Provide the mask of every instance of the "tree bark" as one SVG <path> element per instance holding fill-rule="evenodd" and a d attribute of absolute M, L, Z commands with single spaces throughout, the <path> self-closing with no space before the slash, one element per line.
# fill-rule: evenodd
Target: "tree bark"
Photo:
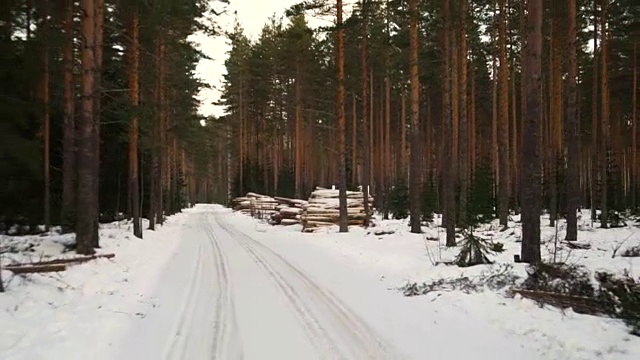
<path fill-rule="evenodd" d="M 522 164 L 522 191 L 523 205 L 522 218 L 522 236 L 521 261 L 529 263 L 537 263 L 541 261 L 540 246 L 540 215 L 541 201 L 540 168 L 541 160 L 538 140 L 540 127 L 541 95 L 541 64 L 542 42 L 542 24 L 543 0 L 528 0 L 528 32 L 527 36 L 525 77 L 527 93 L 527 111 L 524 124 L 524 133 L 522 149 L 522 158 L 528 160 Z"/>
<path fill-rule="evenodd" d="M 94 52 L 95 38 L 94 34 L 95 30 L 95 0 L 80 0 L 82 34 L 82 49 L 81 54 L 82 64 L 81 93 L 82 97 L 81 104 L 81 115 L 79 119 L 77 138 L 78 144 L 78 193 L 76 229 L 76 253 L 88 255 L 94 254 L 93 241 L 93 228 L 97 212 L 94 190 L 94 173 L 93 169 L 95 158 L 95 148 L 93 142 L 95 141 L 93 108 L 95 61 Z"/>
<path fill-rule="evenodd" d="M 295 193 L 297 198 L 302 198 L 302 140 L 301 136 L 302 126 L 302 98 L 300 81 L 301 82 L 300 62 L 299 55 L 296 59 L 295 99 L 295 176 Z"/>
<path fill-rule="evenodd" d="M 577 31 L 576 24 L 577 20 L 576 7 L 576 0 L 568 0 L 568 23 L 567 42 L 568 57 L 567 106 L 567 125 L 565 129 L 567 152 L 567 173 L 565 182 L 566 186 L 567 200 L 566 214 L 567 230 L 565 240 L 569 241 L 573 241 L 577 240 L 577 212 L 580 201 L 580 124 L 577 114 L 577 78 L 578 74 L 577 55 Z"/>
<path fill-rule="evenodd" d="M 421 168 L 421 157 L 420 144 L 421 138 L 419 116 L 419 103 L 420 99 L 419 94 L 418 51 L 418 0 L 411 0 L 410 5 L 410 65 L 411 87 L 411 147 L 410 160 L 411 166 L 409 171 L 410 177 L 410 224 L 412 233 L 421 233 L 421 213 L 420 209 L 421 187 L 421 177 L 422 173 Z"/>
<path fill-rule="evenodd" d="M 508 226 L 509 204 L 509 192 L 510 188 L 509 179 L 510 172 L 509 167 L 509 94 L 508 71 L 507 53 L 506 12 L 505 0 L 499 0 L 499 9 L 500 13 L 499 24 L 499 37 L 500 59 L 498 77 L 499 89 L 498 126 L 500 135 L 498 136 L 499 148 L 499 162 L 498 213 L 500 225 L 504 227 Z"/>
<path fill-rule="evenodd" d="M 452 163 L 453 159 L 452 137 L 453 133 L 453 127 L 451 109 L 451 89 L 450 62 L 451 58 L 450 39 L 451 30 L 450 7 L 450 0 L 444 0 L 444 20 L 445 26 L 443 40 L 443 117 L 444 127 L 443 136 L 444 156 L 442 166 L 443 187 L 444 199 L 444 210 L 443 219 L 446 230 L 446 246 L 450 247 L 456 246 L 455 231 L 455 200 Z"/>
<path fill-rule="evenodd" d="M 50 5 L 49 0 L 44 0 L 43 8 L 44 12 L 43 17 L 43 32 L 44 42 L 42 50 L 43 72 L 41 95 L 44 109 L 43 119 L 44 161 L 44 219 L 45 231 L 49 231 L 51 226 L 51 198 L 50 161 L 50 82 L 49 39 L 50 23 L 49 19 L 50 11 Z"/>
<path fill-rule="evenodd" d="M 467 208 L 468 204 L 468 194 L 470 179 L 470 173 L 469 164 L 470 160 L 469 139 L 468 101 L 467 90 L 467 50 L 466 27 L 468 0 L 462 0 L 461 13 L 460 40 L 460 62 L 460 121 L 460 144 L 459 148 L 460 172 L 459 170 L 460 180 L 459 211 L 460 224 L 466 227 L 469 223 Z"/>
<path fill-rule="evenodd" d="M 363 14 L 361 55 L 362 73 L 362 123 L 363 145 L 362 154 L 364 163 L 362 184 L 363 190 L 363 205 L 366 216 L 364 222 L 364 226 L 368 228 L 370 220 L 369 197 L 371 159 L 368 155 L 370 152 L 369 145 L 370 139 L 369 128 L 368 79 L 368 63 L 367 59 L 368 27 L 368 1 L 362 0 L 362 10 Z"/>
<path fill-rule="evenodd" d="M 94 152 L 95 156 L 94 167 L 94 179 L 95 183 L 94 188 L 96 207 L 98 214 L 95 219 L 93 233 L 93 244 L 94 248 L 99 248 L 99 237 L 100 191 L 100 158 L 101 126 L 101 80 L 103 57 L 104 17 L 104 0 L 95 0 L 95 27 L 95 57 L 94 94 L 94 125 L 95 139 L 94 144 L 95 148 Z"/>
<path fill-rule="evenodd" d="M 599 136 L 600 127 L 599 123 L 598 90 L 598 75 L 599 71 L 598 60 L 598 34 L 597 1 L 593 1 L 593 24 L 594 28 L 593 37 L 594 48 L 592 70 L 593 77 L 592 86 L 592 125 L 591 132 L 592 136 L 591 141 L 591 191 L 590 196 L 591 218 L 593 222 L 597 219 L 596 198 L 597 192 L 596 185 L 598 184 L 599 176 L 599 162 L 600 156 L 598 155 L 599 151 Z"/>
<path fill-rule="evenodd" d="M 166 158 L 164 154 L 166 146 L 166 116 L 165 95 L 164 78 L 165 80 L 164 69 L 164 40 L 162 34 L 160 34 L 159 40 L 157 60 L 158 61 L 157 74 L 159 89 L 159 111 L 158 118 L 159 122 L 158 127 L 158 135 L 159 145 L 157 150 L 158 156 L 158 178 L 156 212 L 156 223 L 159 225 L 163 225 L 164 221 L 164 193 L 166 184 L 164 180 L 166 172 L 165 168 Z"/>
<path fill-rule="evenodd" d="M 337 39 L 336 43 L 337 51 L 337 115 L 338 145 L 339 167 L 338 171 L 339 181 L 339 197 L 340 211 L 339 232 L 348 232 L 347 196 L 346 193 L 347 189 L 346 172 L 346 159 L 345 108 L 345 87 L 344 83 L 345 79 L 344 66 L 344 40 L 343 17 L 343 4 L 342 0 L 336 0 L 337 20 Z"/>
<path fill-rule="evenodd" d="M 75 130 L 74 107 L 74 78 L 73 73 L 74 51 L 73 17 L 74 13 L 74 0 L 65 0 L 65 6 L 63 60 L 63 145 L 62 198 L 61 221 L 64 232 L 71 231 L 73 220 L 73 212 L 75 197 L 75 180 L 76 176 L 75 155 Z"/>
<path fill-rule="evenodd" d="M 608 68 L 607 59 L 608 61 L 608 45 L 607 22 L 607 14 L 608 0 L 602 0 L 601 27 L 601 82 L 601 146 L 599 154 L 600 155 L 601 189 L 601 215 L 600 219 L 602 228 L 608 228 L 608 175 L 609 161 L 608 157 L 609 151 L 609 109 Z"/>
<path fill-rule="evenodd" d="M 638 158 L 638 153 L 640 149 L 638 149 L 638 139 L 640 135 L 638 131 L 637 102 L 637 92 L 638 88 L 637 75 L 637 39 L 634 43 L 634 50 L 633 57 L 634 65 L 633 70 L 632 93 L 632 137 L 631 160 L 631 172 L 632 176 L 631 187 L 631 209 L 636 212 L 638 208 L 638 194 L 640 191 L 640 176 Z"/>
<path fill-rule="evenodd" d="M 138 172 L 139 166 L 138 151 L 139 131 L 138 126 L 139 86 L 139 18 L 137 13 L 134 9 L 130 19 L 129 30 L 129 45 L 127 49 L 127 54 L 129 57 L 129 94 L 131 107 L 133 112 L 129 130 L 129 186 L 131 193 L 133 223 L 134 229 L 134 236 L 142 239 L 142 232 L 140 214 L 140 196 Z"/>

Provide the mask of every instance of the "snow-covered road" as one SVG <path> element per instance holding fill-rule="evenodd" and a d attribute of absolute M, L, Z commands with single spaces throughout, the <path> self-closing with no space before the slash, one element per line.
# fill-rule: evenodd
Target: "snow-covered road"
<path fill-rule="evenodd" d="M 615 360 L 638 359 L 640 343 L 620 321 L 543 307 L 525 299 L 511 299 L 495 292 L 438 291 L 424 296 L 404 297 L 397 286 L 413 278 L 428 280 L 477 275 L 482 269 L 433 266 L 424 238 L 408 233 L 406 223 L 381 222 L 378 229 L 396 231 L 393 235 L 377 236 L 374 230 L 353 228 L 349 233 L 337 233 L 333 228 L 324 233 L 302 234 L 297 227 L 274 227 L 220 206 L 202 204 L 171 217 L 157 231 L 146 231 L 143 239 L 131 237 L 131 222 L 124 221 L 100 226 L 104 253 L 117 252 L 115 259 L 103 259 L 71 267 L 61 274 L 20 277 L 4 272 L 9 291 L 0 298 L 0 359 L 103 360 L 178 360 L 241 359 L 251 360 L 364 359 L 425 359 L 454 360 L 468 358 L 503 360 Z M 64 244 L 73 241 L 72 235 L 56 235 L 44 238 L 37 236 L 4 238 L 6 248 L 35 249 L 32 253 L 63 257 Z M 31 260 L 31 252 L 24 250 L 3 261 Z M 631 260 L 617 259 L 619 267 Z"/>
<path fill-rule="evenodd" d="M 372 359 L 397 359 L 406 358 L 330 291 L 268 246 L 250 237 L 225 220 L 224 213 L 207 210 L 195 214 L 187 221 L 181 248 L 167 267 L 154 297 L 161 306 L 136 323 L 119 348 L 121 352 L 119 358 L 144 359 Z"/>

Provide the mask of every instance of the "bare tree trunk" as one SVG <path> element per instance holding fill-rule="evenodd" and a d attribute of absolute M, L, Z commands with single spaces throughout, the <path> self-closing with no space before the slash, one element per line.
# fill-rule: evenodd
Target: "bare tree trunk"
<path fill-rule="evenodd" d="M 460 111 L 460 145 L 459 147 L 460 153 L 459 157 L 460 161 L 460 184 L 459 207 L 459 215 L 461 225 L 465 226 L 469 224 L 467 208 L 468 204 L 468 194 L 470 179 L 470 173 L 469 164 L 470 160 L 469 139 L 468 101 L 467 92 L 467 49 L 466 28 L 468 0 L 463 0 L 461 8 L 460 47 L 460 102 L 461 106 Z"/>
<path fill-rule="evenodd" d="M 522 179 L 522 196 L 524 205 L 522 213 L 522 237 L 521 260 L 528 263 L 537 263 L 541 261 L 540 246 L 540 212 L 541 204 L 540 166 L 541 162 L 539 145 L 538 141 L 541 105 L 541 75 L 542 28 L 543 0 L 528 0 L 528 32 L 526 52 L 527 63 L 525 69 L 525 76 L 527 92 L 527 111 L 524 124 L 523 152 L 521 157 L 528 160 L 521 165 L 523 170 Z"/>
<path fill-rule="evenodd" d="M 300 199 L 303 197 L 302 192 L 302 141 L 301 137 L 302 125 L 302 98 L 300 82 L 301 81 L 300 64 L 300 59 L 297 57 L 296 62 L 295 96 L 295 172 L 295 196 Z"/>
<path fill-rule="evenodd" d="M 568 60 L 568 71 L 567 92 L 568 96 L 567 111 L 567 125 L 565 129 L 566 142 L 567 146 L 567 173 L 565 182 L 567 195 L 566 219 L 567 223 L 566 241 L 577 241 L 577 212 L 580 201 L 580 124 L 577 114 L 577 80 L 578 72 L 577 55 L 576 0 L 568 0 L 568 29 L 567 38 Z"/>
<path fill-rule="evenodd" d="M 509 179 L 510 172 L 509 167 L 509 97 L 507 52 L 506 41 L 507 43 L 506 24 L 507 19 L 506 14 L 505 0 L 499 0 L 499 9 L 500 13 L 499 26 L 499 35 L 500 63 L 498 75 L 499 91 L 499 99 L 498 126 L 500 134 L 498 137 L 499 145 L 499 184 L 498 193 L 499 197 L 498 206 L 498 213 L 501 226 L 507 227 L 508 223 L 509 207 L 509 192 L 510 188 Z"/>
<path fill-rule="evenodd" d="M 138 171 L 139 164 L 138 155 L 138 142 L 139 134 L 137 108 L 139 104 L 139 19 L 138 14 L 134 12 L 131 16 L 129 32 L 129 45 L 127 49 L 127 54 L 129 57 L 129 90 L 130 102 L 134 112 L 131 120 L 129 132 L 129 185 L 132 197 L 132 211 L 134 231 L 134 236 L 142 239 L 142 232 L 140 214 L 140 197 Z"/>
<path fill-rule="evenodd" d="M 94 124 L 95 140 L 94 144 L 95 148 L 94 175 L 95 186 L 94 187 L 95 198 L 98 215 L 95 219 L 94 225 L 93 242 L 94 249 L 99 247 L 99 237 L 100 195 L 100 153 L 101 131 L 101 80 L 103 57 L 104 12 L 104 0 L 96 0 L 95 9 L 95 39 L 95 66 L 94 87 Z"/>
<path fill-rule="evenodd" d="M 165 168 L 166 159 L 165 155 L 166 143 L 166 108 L 165 104 L 164 69 L 164 40 L 161 33 L 159 39 L 157 62 L 158 60 L 157 75 L 159 86 L 159 112 L 158 116 L 159 120 L 158 131 L 158 135 L 159 145 L 157 150 L 158 154 L 158 178 L 156 220 L 157 225 L 163 225 L 164 221 L 164 214 L 165 182 L 164 180 L 166 171 Z"/>
<path fill-rule="evenodd" d="M 602 187 L 601 188 L 601 228 L 608 228 L 608 189 L 609 147 L 609 108 L 608 67 L 607 63 L 608 57 L 607 9 L 609 0 L 602 0 L 601 29 L 602 33 L 601 46 L 601 104 L 602 108 L 601 113 L 601 133 L 600 166 Z"/>
<path fill-rule="evenodd" d="M 562 35 L 559 25 L 559 18 L 557 14 L 552 14 L 550 52 L 551 63 L 550 72 L 550 92 L 549 131 L 550 145 L 548 149 L 549 153 L 549 176 L 550 198 L 550 226 L 554 226 L 558 216 L 558 187 L 557 178 L 559 157 L 562 146 L 562 74 L 562 55 L 561 50 L 564 45 L 561 39 Z"/>
<path fill-rule="evenodd" d="M 80 254 L 89 255 L 94 253 L 93 242 L 93 228 L 95 219 L 97 215 L 97 211 L 94 193 L 94 178 L 93 163 L 95 159 L 95 147 L 93 143 L 95 140 L 93 111 L 94 81 L 94 70 L 95 66 L 94 49 L 95 13 L 94 9 L 95 0 L 80 0 L 82 32 L 82 50 L 81 54 L 82 64 L 81 92 L 82 98 L 80 119 L 78 126 L 77 140 L 78 144 L 78 195 L 76 228 L 76 252 Z"/>
<path fill-rule="evenodd" d="M 524 118 L 527 114 L 526 103 L 526 95 L 527 91 L 526 86 L 526 81 L 524 77 L 526 70 L 527 61 L 526 60 L 526 41 L 527 33 L 526 35 L 527 20 L 525 12 L 526 4 L 527 0 L 521 0 L 520 5 L 520 9 L 519 16 L 520 14 L 519 29 L 521 50 L 520 55 L 520 64 L 521 68 L 520 73 L 520 112 L 519 137 L 518 141 L 519 145 L 518 149 L 513 149 L 513 151 L 517 151 L 518 156 L 520 156 L 520 161 L 516 170 L 518 173 L 518 182 L 520 185 L 517 195 L 519 202 L 523 207 L 521 186 L 523 186 L 522 175 L 522 164 L 524 159 L 521 157 L 522 153 L 522 148 L 524 133 Z"/>
<path fill-rule="evenodd" d="M 363 204 L 366 217 L 363 225 L 368 228 L 370 221 L 369 196 L 371 160 L 369 156 L 370 151 L 369 147 L 370 137 L 369 121 L 368 86 L 368 64 L 367 60 L 368 18 L 368 1 L 362 0 L 363 21 L 362 30 L 361 62 L 362 64 L 362 113 L 363 125 L 362 129 L 363 137 L 363 147 L 362 152 L 364 164 L 362 185 L 363 189 Z"/>
<path fill-rule="evenodd" d="M 44 108 L 43 120 L 44 154 L 44 217 L 45 231 L 49 231 L 51 226 L 51 199 L 50 160 L 50 91 L 49 87 L 50 83 L 49 56 L 49 32 L 50 24 L 49 20 L 50 10 L 49 0 L 44 0 L 43 9 L 44 7 L 43 21 L 44 45 L 42 50 L 43 72 L 41 95 Z"/>
<path fill-rule="evenodd" d="M 63 65 L 64 69 L 63 78 L 63 117 L 64 121 L 63 130 L 63 175 L 61 221 L 64 232 L 71 231 L 73 220 L 73 212 L 75 197 L 75 175 L 76 171 L 75 160 L 75 130 L 74 107 L 74 80 L 73 73 L 74 51 L 73 17 L 74 13 L 74 0 L 65 0 L 65 10 L 64 30 L 65 34 L 63 52 Z"/>
<path fill-rule="evenodd" d="M 421 213 L 420 209 L 421 183 L 421 159 L 420 142 L 421 138 L 419 116 L 419 88 L 418 57 L 418 0 L 411 0 L 410 5 L 410 65 L 411 87 L 411 147 L 410 160 L 411 166 L 409 171 L 410 177 L 410 224 L 412 233 L 421 233 Z"/>
<path fill-rule="evenodd" d="M 638 158 L 638 138 L 640 137 L 640 133 L 638 133 L 637 100 L 637 92 L 638 88 L 637 75 L 637 39 L 634 43 L 634 53 L 633 57 L 634 63 L 632 89 L 632 137 L 631 160 L 631 172 L 632 176 L 631 185 L 631 209 L 635 211 L 638 209 L 638 194 L 640 191 L 640 176 Z"/>
<path fill-rule="evenodd" d="M 592 126 L 591 131 L 592 135 L 591 144 L 591 192 L 590 196 L 591 206 L 591 215 L 592 221 L 595 221 L 597 217 L 596 202 L 596 194 L 597 196 L 596 184 L 598 184 L 599 174 L 599 135 L 598 137 L 600 127 L 598 119 L 598 114 L 599 110 L 598 103 L 598 75 L 599 71 L 598 60 L 598 54 L 597 50 L 598 46 L 598 30 L 597 7 L 597 1 L 593 1 L 593 19 L 594 31 L 593 36 L 594 46 L 592 72 L 593 76 L 592 89 Z"/>
<path fill-rule="evenodd" d="M 451 30 L 450 7 L 450 0 L 444 0 L 444 20 L 445 24 L 443 40 L 443 82 L 444 86 L 443 91 L 443 115 L 444 129 L 443 133 L 444 149 L 444 154 L 442 171 L 444 199 L 444 210 L 443 219 L 446 229 L 446 246 L 451 247 L 456 245 L 455 232 L 455 200 L 452 163 L 453 159 L 452 137 L 453 133 L 453 120 L 451 112 L 451 86 L 450 65 L 451 55 L 450 42 Z"/>
<path fill-rule="evenodd" d="M 337 51 L 337 80 L 338 84 L 337 93 L 338 145 L 339 167 L 338 171 L 339 181 L 339 206 L 340 220 L 339 222 L 340 232 L 348 232 L 347 200 L 346 189 L 347 185 L 346 176 L 346 156 L 345 111 L 344 107 L 345 103 L 345 87 L 344 83 L 345 79 L 344 66 L 344 38 L 342 0 L 336 0 L 337 20 L 337 39 L 336 43 Z"/>

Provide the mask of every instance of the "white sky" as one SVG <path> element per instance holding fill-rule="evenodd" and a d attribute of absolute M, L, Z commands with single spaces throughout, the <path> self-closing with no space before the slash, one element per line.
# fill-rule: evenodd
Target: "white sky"
<path fill-rule="evenodd" d="M 226 38 L 222 36 L 214 38 L 198 34 L 192 37 L 200 46 L 200 50 L 213 59 L 211 60 L 204 60 L 199 63 L 196 71 L 199 77 L 215 88 L 210 90 L 203 90 L 200 96 L 202 103 L 200 111 L 203 115 L 212 115 L 219 116 L 224 114 L 223 108 L 211 104 L 219 100 L 220 93 L 218 89 L 222 83 L 222 77 L 225 72 L 224 63 L 230 47 Z M 298 0 L 231 0 L 226 14 L 215 18 L 218 24 L 225 30 L 232 30 L 236 11 L 238 19 L 248 36 L 253 39 L 257 38 L 270 17 L 275 13 L 278 17 L 283 15 L 285 10 L 290 6 L 300 1 Z"/>

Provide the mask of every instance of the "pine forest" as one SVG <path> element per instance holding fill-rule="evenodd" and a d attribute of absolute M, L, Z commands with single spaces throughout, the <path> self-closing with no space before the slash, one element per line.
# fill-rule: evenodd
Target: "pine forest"
<path fill-rule="evenodd" d="M 150 226 L 192 202 L 225 202 L 248 191 L 305 199 L 315 187 L 366 188 L 375 196 L 375 207 L 386 216 L 410 214 L 413 231 L 419 232 L 420 217 L 443 212 L 449 243 L 454 244 L 454 230 L 476 222 L 479 216 L 499 218 L 504 226 L 510 214 L 522 212 L 523 222 L 531 221 L 530 238 L 535 249 L 537 219 L 540 212 L 549 212 L 551 225 L 560 217 L 567 218 L 567 240 L 576 240 L 576 211 L 583 208 L 599 209 L 599 225 L 604 228 L 627 212 L 638 213 L 640 176 L 638 154 L 637 75 L 638 9 L 631 0 L 527 1 L 437 1 L 367 0 L 348 2 L 309 1 L 289 8 L 284 16 L 274 16 L 254 42 L 245 35 L 240 24 L 226 34 L 232 46 L 227 59 L 222 100 L 227 115 L 216 118 L 199 116 L 196 95 L 203 84 L 192 73 L 202 55 L 186 38 L 196 30 L 216 32 L 197 21 L 208 11 L 206 1 L 185 2 L 8 0 L 2 13 L 2 80 L 2 155 L 2 222 L 56 223 L 77 231 L 79 251 L 89 254 L 97 244 L 97 221 L 121 216 L 152 219 Z M 335 18 L 334 25 L 311 29 L 307 20 L 314 17 Z M 142 236 L 140 221 L 135 220 L 135 235 Z M 534 250 L 523 257 L 536 260 Z"/>

